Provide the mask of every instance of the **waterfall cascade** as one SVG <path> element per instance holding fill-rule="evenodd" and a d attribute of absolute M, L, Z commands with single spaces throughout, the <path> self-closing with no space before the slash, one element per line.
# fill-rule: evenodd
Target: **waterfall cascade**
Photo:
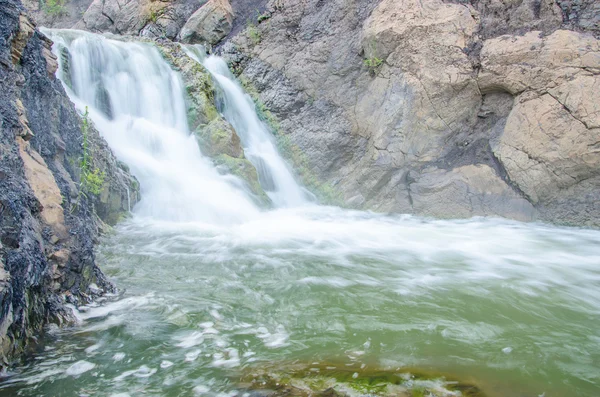
<path fill-rule="evenodd" d="M 178 74 L 172 70 L 154 47 L 145 44 L 115 40 L 102 36 L 79 31 L 47 29 L 43 31 L 55 42 L 54 52 L 61 58 L 63 49 L 68 49 L 69 59 L 59 66 L 59 76 L 72 100 L 81 111 L 88 107 L 90 116 L 117 156 L 131 167 L 133 174 L 140 180 L 142 199 L 135 209 L 138 215 L 160 220 L 179 221 L 196 221 L 218 224 L 244 221 L 256 215 L 259 211 L 241 188 L 241 183 L 236 177 L 219 175 L 208 159 L 203 157 L 188 127 L 183 84 Z M 209 70 L 220 88 L 223 115 L 232 125 L 240 137 L 246 156 L 256 167 L 261 185 L 276 207 L 290 207 L 306 203 L 308 194 L 295 180 L 288 166 L 280 156 L 266 125 L 259 119 L 253 102 L 232 76 L 223 60 L 215 56 L 199 58 L 199 50 L 189 46 L 186 52 Z"/>
<path fill-rule="evenodd" d="M 300 205 L 306 203 L 309 194 L 296 182 L 289 168 L 277 151 L 275 143 L 267 126 L 259 118 L 253 101 L 233 76 L 224 60 L 216 56 L 206 56 L 203 47 L 199 45 L 183 47 L 187 54 L 192 58 L 203 65 L 211 74 L 220 88 L 223 115 L 234 128 L 239 136 L 244 148 L 245 155 L 257 169 L 261 185 L 277 207 L 288 207 Z"/>

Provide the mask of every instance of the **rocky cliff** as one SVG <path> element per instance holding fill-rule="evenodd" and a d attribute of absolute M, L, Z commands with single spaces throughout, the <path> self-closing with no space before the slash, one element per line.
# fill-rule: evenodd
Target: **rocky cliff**
<path fill-rule="evenodd" d="M 289 155 L 309 185 L 329 186 L 342 205 L 384 211 L 403 212 L 438 217 L 467 217 L 477 215 L 495 215 L 524 220 L 541 220 L 572 225 L 600 225 L 600 116 L 598 94 L 600 63 L 600 4 L 592 0 L 425 0 L 335 1 L 309 0 L 226 0 L 157 2 L 131 0 L 122 4 L 112 0 L 88 1 L 89 6 L 78 20 L 75 6 L 81 3 L 66 3 L 67 11 L 47 22 L 59 26 L 75 25 L 80 28 L 213 44 L 257 95 L 293 155 Z"/>
<path fill-rule="evenodd" d="M 341 205 L 385 211 L 404 212 L 436 217 L 463 217 L 487 215 L 588 226 L 600 224 L 600 147 L 600 114 L 598 105 L 600 4 L 592 0 L 447 0 L 386 0 L 374 1 L 270 0 L 180 0 L 172 2 L 90 0 L 83 14 L 80 2 L 65 3 L 65 12 L 49 21 L 47 14 L 41 19 L 56 26 L 72 26 L 92 30 L 215 44 L 269 112 L 278 136 L 285 141 L 289 157 L 309 186 L 327 186 Z"/>
<path fill-rule="evenodd" d="M 48 323 L 65 324 L 75 320 L 66 304 L 80 304 L 114 289 L 95 264 L 93 245 L 105 223 L 113 224 L 138 198 L 137 183 L 117 161 L 90 122 L 77 113 L 55 75 L 57 61 L 50 51 L 51 42 L 38 32 L 19 0 L 0 0 L 0 286 L 0 366 L 23 350 Z M 96 179 L 88 179 L 92 172 Z"/>
<path fill-rule="evenodd" d="M 253 83 L 266 106 L 276 115 L 289 139 L 306 155 L 309 166 L 319 178 L 336 187 L 346 205 L 383 211 L 405 212 L 437 217 L 467 217 L 475 215 L 496 215 L 523 220 L 542 220 L 564 224 L 600 225 L 600 142 L 598 87 L 600 80 L 600 17 L 597 1 L 451 1 L 432 0 L 332 1 L 270 1 L 266 17 L 227 42 L 220 49 L 242 75 Z"/>

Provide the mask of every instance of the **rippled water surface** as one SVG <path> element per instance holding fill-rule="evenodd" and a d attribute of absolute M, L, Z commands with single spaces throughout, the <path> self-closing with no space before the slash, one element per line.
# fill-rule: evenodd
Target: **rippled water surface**
<path fill-rule="evenodd" d="M 149 221 L 137 216 L 118 227 L 103 243 L 98 256 L 102 269 L 124 290 L 123 295 L 81 312 L 81 326 L 53 332 L 45 341 L 44 348 L 1 384 L 0 395 L 43 396 L 158 396 L 233 395 L 239 388 L 236 382 L 245 372 L 262 367 L 280 368 L 294 364 L 379 368 L 394 371 L 411 368 L 442 374 L 476 384 L 489 396 L 600 396 L 600 232 L 494 220 L 427 221 L 409 217 L 394 217 L 322 207 L 267 212 L 241 224 L 219 227 L 198 223 L 174 223 Z"/>

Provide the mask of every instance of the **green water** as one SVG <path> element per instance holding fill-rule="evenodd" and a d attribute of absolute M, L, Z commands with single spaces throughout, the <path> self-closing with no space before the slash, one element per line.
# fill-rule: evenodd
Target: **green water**
<path fill-rule="evenodd" d="M 39 350 L 0 384 L 1 396 L 242 396 L 242 379 L 254 372 L 284 372 L 295 367 L 312 368 L 316 371 L 334 367 L 355 373 L 356 379 L 368 378 L 371 370 L 393 375 L 408 372 L 424 374 L 433 379 L 457 380 L 476 386 L 488 396 L 600 396 L 600 232 L 494 220 L 427 221 L 406 217 L 390 217 L 323 207 L 300 210 L 274 211 L 240 225 L 217 227 L 202 224 L 158 223 L 135 218 L 118 227 L 102 244 L 97 257 L 103 270 L 125 292 L 79 312 L 81 324 L 70 329 L 52 330 Z"/>

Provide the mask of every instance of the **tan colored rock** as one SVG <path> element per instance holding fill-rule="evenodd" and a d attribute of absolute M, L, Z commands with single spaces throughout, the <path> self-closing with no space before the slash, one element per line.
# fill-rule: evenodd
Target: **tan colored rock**
<path fill-rule="evenodd" d="M 481 71 L 478 77 L 479 88 L 484 92 L 503 90 L 515 95 L 526 90 L 546 91 L 572 79 L 581 73 L 600 72 L 600 41 L 589 35 L 565 30 L 559 30 L 544 38 L 539 31 L 530 32 L 522 36 L 503 36 L 485 41 L 481 54 Z"/>
<path fill-rule="evenodd" d="M 302 0 L 289 0 L 273 9 L 268 24 L 258 24 L 261 40 L 253 43 L 241 32 L 224 51 L 259 92 L 261 101 L 279 120 L 280 129 L 307 159 L 307 168 L 339 191 L 346 204 L 356 207 L 441 216 L 499 215 L 525 220 L 539 218 L 569 224 L 597 224 L 600 167 L 596 160 L 600 141 L 597 137 L 599 105 L 600 42 L 590 34 L 557 29 L 564 25 L 560 8 L 553 0 L 484 0 L 473 2 L 430 0 L 383 0 L 375 2 L 321 2 L 318 6 Z"/>
<path fill-rule="evenodd" d="M 16 137 L 19 147 L 19 153 L 23 163 L 26 177 L 29 184 L 41 206 L 41 218 L 54 232 L 60 238 L 66 238 L 68 235 L 64 222 L 64 212 L 62 206 L 62 196 L 52 172 L 48 168 L 43 158 L 24 140 L 20 137 Z"/>
<path fill-rule="evenodd" d="M 503 134 L 493 146 L 494 153 L 504 165 L 512 181 L 535 203 L 548 200 L 559 195 L 560 191 L 568 188 L 596 174 L 600 168 L 600 128 L 588 128 L 578 120 L 559 102 L 550 93 L 528 100 L 522 99 L 516 103 L 509 116 Z"/>
<path fill-rule="evenodd" d="M 118 34 L 130 34 L 137 35 L 148 22 L 157 17 L 168 4 L 167 2 L 147 0 L 94 0 L 85 12 L 82 18 L 75 26 L 75 28 L 88 30 L 94 32 L 112 32 Z"/>
<path fill-rule="evenodd" d="M 59 268 L 60 267 L 64 267 L 68 261 L 71 253 L 70 250 L 64 248 L 53 252 L 50 256 L 50 258 L 54 261 L 55 261 Z"/>
<path fill-rule="evenodd" d="M 24 49 L 27 43 L 33 34 L 35 29 L 35 26 L 32 20 L 25 14 L 21 14 L 19 17 L 19 30 L 13 38 L 11 46 L 11 54 L 12 60 L 15 65 L 19 63 Z"/>
<path fill-rule="evenodd" d="M 584 124 L 588 128 L 600 128 L 600 76 L 596 75 L 588 75 L 580 74 L 579 76 L 553 89 L 548 92 L 563 105 L 567 108 L 573 117 Z"/>
<path fill-rule="evenodd" d="M 375 79 L 369 84 L 366 94 L 359 98 L 355 111 L 361 131 L 370 131 L 374 147 L 390 151 L 394 164 L 400 165 L 417 157 L 422 161 L 432 159 L 439 151 L 441 139 L 453 131 L 466 119 L 474 120 L 476 116 L 475 109 L 480 100 L 478 88 L 473 79 L 473 68 L 463 48 L 467 46 L 477 27 L 477 17 L 471 8 L 455 4 L 447 4 L 439 0 L 384 0 L 375 9 L 364 25 L 362 35 L 362 47 L 367 60 L 379 59 L 384 62 Z"/>
<path fill-rule="evenodd" d="M 459 167 L 449 171 L 443 170 L 426 171 L 423 175 L 411 188 L 414 201 L 413 206 L 419 213 L 429 216 L 442 218 L 455 217 L 467 217 L 475 215 L 491 215 L 507 217 L 523 221 L 529 221 L 534 219 L 535 211 L 533 207 L 527 200 L 516 193 L 487 165 L 479 164 Z"/>
<path fill-rule="evenodd" d="M 29 141 L 33 137 L 33 133 L 29 126 L 29 122 L 26 116 L 26 112 L 22 102 L 20 99 L 16 99 L 16 104 L 17 112 L 21 126 L 21 130 L 19 134 L 25 141 Z"/>
<path fill-rule="evenodd" d="M 232 28 L 234 14 L 231 6 L 228 0 L 210 0 L 197 10 L 187 21 L 181 30 L 179 37 L 181 42 L 186 43 L 201 43 L 216 44 L 223 38 L 228 35 Z"/>

